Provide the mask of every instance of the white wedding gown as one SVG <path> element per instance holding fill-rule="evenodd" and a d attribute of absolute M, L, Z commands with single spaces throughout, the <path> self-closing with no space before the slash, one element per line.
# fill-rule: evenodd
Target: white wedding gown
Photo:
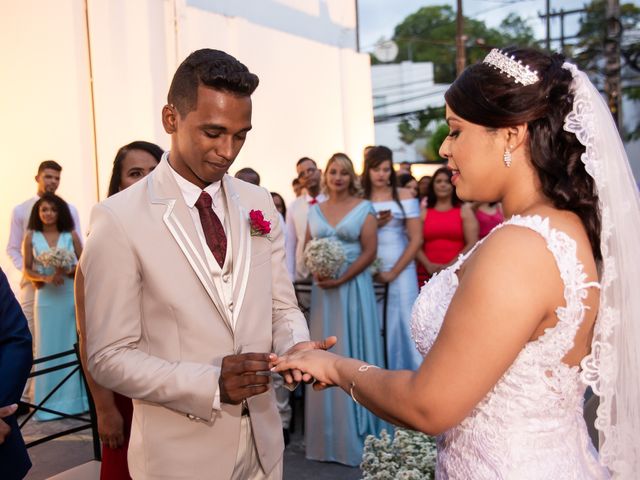
<path fill-rule="evenodd" d="M 499 226 L 514 225 L 532 229 L 543 237 L 554 256 L 565 286 L 566 306 L 557 308 L 558 323 L 537 339 L 526 344 L 505 374 L 464 420 L 437 438 L 438 452 L 436 479 L 515 479 L 519 480 L 532 479 L 609 479 L 608 471 L 599 464 L 596 452 L 589 438 L 583 416 L 583 397 L 586 388 L 581 379 L 578 367 L 570 367 L 561 361 L 573 345 L 575 336 L 584 316 L 585 307 L 582 302 L 593 283 L 587 284 L 582 264 L 577 259 L 575 241 L 563 232 L 550 228 L 548 220 L 537 216 L 520 217 L 516 216 Z M 426 355 L 436 339 L 450 302 L 458 285 L 457 270 L 479 244 L 450 267 L 435 275 L 422 289 L 412 312 L 412 335 L 421 354 Z"/>

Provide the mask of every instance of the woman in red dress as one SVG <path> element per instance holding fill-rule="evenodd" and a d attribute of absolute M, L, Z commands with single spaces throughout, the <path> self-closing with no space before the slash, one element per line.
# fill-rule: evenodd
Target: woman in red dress
<path fill-rule="evenodd" d="M 501 206 L 496 202 L 484 202 L 482 203 L 474 203 L 473 208 L 475 212 L 475 215 L 479 225 L 479 232 L 478 239 L 481 239 L 485 237 L 498 225 L 503 222 L 504 218 Z"/>
<path fill-rule="evenodd" d="M 446 167 L 440 167 L 433 175 L 427 191 L 427 203 L 428 207 L 424 213 L 423 234 L 424 240 L 422 248 L 418 253 L 416 257 L 418 261 L 418 282 L 420 288 L 435 273 L 448 266 L 461 254 L 469 250 L 478 241 L 478 223 L 474 213 L 469 205 L 461 203 L 456 194 L 452 181 L 452 172 Z"/>

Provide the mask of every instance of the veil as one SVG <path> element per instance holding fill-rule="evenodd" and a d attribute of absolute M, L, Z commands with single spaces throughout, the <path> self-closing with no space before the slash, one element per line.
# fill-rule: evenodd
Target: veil
<path fill-rule="evenodd" d="M 640 291 L 640 198 L 623 145 L 606 103 L 584 72 L 579 71 L 575 65 L 566 62 L 563 67 L 571 71 L 573 76 L 572 89 L 574 96 L 573 110 L 565 119 L 564 130 L 573 133 L 586 148 L 582 158 L 588 173 L 594 178 L 598 196 L 602 223 L 601 242 L 602 262 L 600 266 L 601 288 L 599 312 L 595 326 L 591 353 L 582 360 L 582 379 L 600 398 L 595 425 L 599 432 L 599 449 L 601 462 L 609 468 L 615 478 L 632 478 L 640 472 Z"/>

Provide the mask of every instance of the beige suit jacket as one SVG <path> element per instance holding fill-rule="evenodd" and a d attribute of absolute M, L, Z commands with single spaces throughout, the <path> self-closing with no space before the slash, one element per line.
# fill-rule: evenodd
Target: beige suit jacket
<path fill-rule="evenodd" d="M 221 410 L 212 410 L 222 358 L 235 352 L 274 352 L 281 354 L 297 342 L 309 339 L 307 325 L 298 307 L 284 261 L 284 243 L 279 217 L 267 190 L 225 175 L 221 183 L 226 198 L 229 230 L 227 235 L 232 248 L 232 275 L 211 274 L 192 218 L 167 162 L 164 158 L 153 173 L 143 180 L 99 204 L 92 210 L 90 234 L 80 262 L 85 279 L 87 349 L 89 370 L 98 383 L 134 399 L 134 413 L 129 452 L 129 466 L 134 479 L 228 479 L 232 473 L 239 441 L 241 406 L 222 403 Z M 252 397 L 248 401 L 255 442 L 263 469 L 269 473 L 283 453 L 282 429 L 272 389 L 264 394 Z M 270 237 L 251 236 L 248 212 L 253 209 L 262 210 L 272 226 Z M 233 300 L 224 304 L 221 297 L 222 282 L 232 282 Z"/>

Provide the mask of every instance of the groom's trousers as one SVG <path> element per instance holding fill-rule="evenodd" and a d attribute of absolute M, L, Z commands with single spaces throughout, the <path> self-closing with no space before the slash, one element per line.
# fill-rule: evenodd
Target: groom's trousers
<path fill-rule="evenodd" d="M 248 415 L 241 416 L 241 426 L 239 443 L 234 470 L 232 474 L 231 480 L 282 480 L 283 470 L 282 457 L 273 470 L 266 475 L 260 464 L 256 446 L 253 437 L 250 419 Z M 276 432 L 276 434 L 281 434 L 281 432 Z"/>

